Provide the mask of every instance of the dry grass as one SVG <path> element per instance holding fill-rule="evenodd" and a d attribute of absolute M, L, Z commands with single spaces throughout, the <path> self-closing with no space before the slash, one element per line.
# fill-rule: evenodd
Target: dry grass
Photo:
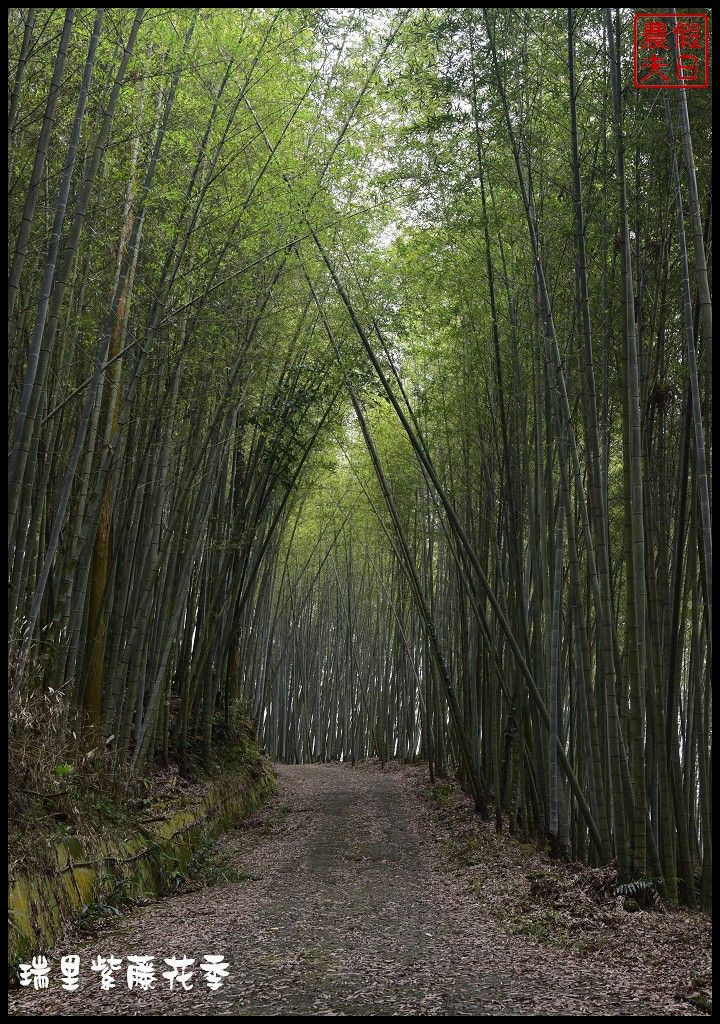
<path fill-rule="evenodd" d="M 112 806 L 111 787 L 112 774 L 110 754 L 103 745 L 89 747 L 83 741 L 83 723 L 81 714 L 61 691 L 33 686 L 27 680 L 11 689 L 8 711 L 8 794 L 10 871 L 19 862 L 41 866 L 53 863 L 53 853 L 56 842 L 66 834 L 88 839 L 95 831 L 94 824 L 104 805 Z"/>
<path fill-rule="evenodd" d="M 20 679 L 11 664 L 8 726 L 9 868 L 11 875 L 17 866 L 38 870 L 55 867 L 57 844 L 70 835 L 84 844 L 93 844 L 108 827 L 130 830 L 149 805 L 181 802 L 204 785 L 209 776 L 222 771 L 227 757 L 241 758 L 245 764 L 259 756 L 252 737 L 250 723 L 236 709 L 228 729 L 218 728 L 216 737 L 222 744 L 214 748 L 211 764 L 203 763 L 199 740 L 191 742 L 181 773 L 177 764 L 151 765 L 143 778 L 118 768 L 110 740 L 90 742 L 88 729 L 81 711 L 68 694 L 43 684 L 46 667 L 39 658 L 27 660 Z"/>

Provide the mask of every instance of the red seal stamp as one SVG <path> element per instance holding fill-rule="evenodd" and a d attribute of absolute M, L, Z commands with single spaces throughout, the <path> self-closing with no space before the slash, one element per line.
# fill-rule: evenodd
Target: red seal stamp
<path fill-rule="evenodd" d="M 709 88 L 709 26 L 707 13 L 687 14 L 634 13 L 633 33 L 634 85 L 639 89 L 684 88 Z"/>

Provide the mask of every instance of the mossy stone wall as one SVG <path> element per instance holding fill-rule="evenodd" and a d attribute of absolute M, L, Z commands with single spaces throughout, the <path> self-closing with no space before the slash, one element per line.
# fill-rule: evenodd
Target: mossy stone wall
<path fill-rule="evenodd" d="M 62 937 L 66 926 L 91 904 L 108 900 L 120 887 L 126 897 L 161 895 L 167 888 L 169 879 L 175 870 L 184 871 L 195 853 L 208 841 L 259 807 L 275 787 L 275 777 L 269 762 L 258 760 L 246 767 L 235 767 L 207 784 L 201 796 L 158 820 L 134 824 L 131 831 L 110 830 L 103 841 L 91 848 L 72 837 L 63 840 L 55 849 L 56 869 L 38 874 L 19 874 L 9 879 L 9 929 L 8 962 L 10 977 L 15 975 L 18 964 L 56 944 Z"/>

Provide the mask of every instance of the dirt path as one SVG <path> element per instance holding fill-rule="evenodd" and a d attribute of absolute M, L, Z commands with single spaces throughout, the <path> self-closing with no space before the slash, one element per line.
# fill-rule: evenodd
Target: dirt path
<path fill-rule="evenodd" d="M 271 806 L 226 841 L 235 861 L 248 877 L 243 881 L 167 899 L 136 911 L 90 941 L 68 942 L 57 954 L 80 952 L 83 971 L 79 992 L 62 992 L 56 957 L 50 959 L 53 974 L 49 991 L 21 990 L 11 995 L 11 1014 L 27 1016 L 48 1015 L 417 1015 L 657 1015 L 663 1011 L 633 994 L 632 981 L 564 954 L 535 957 L 532 942 L 506 931 L 501 922 L 483 915 L 482 907 L 438 861 L 437 846 L 428 839 L 428 819 L 423 804 L 403 772 L 328 766 L 279 767 L 280 793 Z M 196 973 L 192 991 L 171 991 L 160 975 L 166 957 L 188 956 L 199 960 L 210 953 L 222 953 L 229 966 L 229 978 L 216 993 Z M 127 990 L 125 960 L 129 954 L 154 954 L 159 979 L 151 991 Z M 117 988 L 105 993 L 88 964 L 98 955 L 123 957 Z M 693 1012 L 676 1008 L 664 1014 Z"/>

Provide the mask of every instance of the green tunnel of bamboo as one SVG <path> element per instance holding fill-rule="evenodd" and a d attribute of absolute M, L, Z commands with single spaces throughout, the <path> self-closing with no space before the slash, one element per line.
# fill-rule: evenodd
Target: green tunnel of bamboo
<path fill-rule="evenodd" d="M 251 718 L 261 743 L 279 761 L 422 760 L 434 780 L 455 773 L 484 818 L 591 865 L 617 861 L 620 880 L 649 879 L 670 902 L 709 906 L 711 881 L 711 224 L 709 92 L 680 89 L 658 94 L 632 88 L 630 12 L 611 9 L 20 9 L 9 10 L 8 148 L 9 528 L 8 556 L 11 734 L 21 739 L 39 695 L 58 694 L 80 722 L 79 747 L 107 749 L 120 779 L 150 776 L 158 766 L 210 759 L 239 716 Z"/>

